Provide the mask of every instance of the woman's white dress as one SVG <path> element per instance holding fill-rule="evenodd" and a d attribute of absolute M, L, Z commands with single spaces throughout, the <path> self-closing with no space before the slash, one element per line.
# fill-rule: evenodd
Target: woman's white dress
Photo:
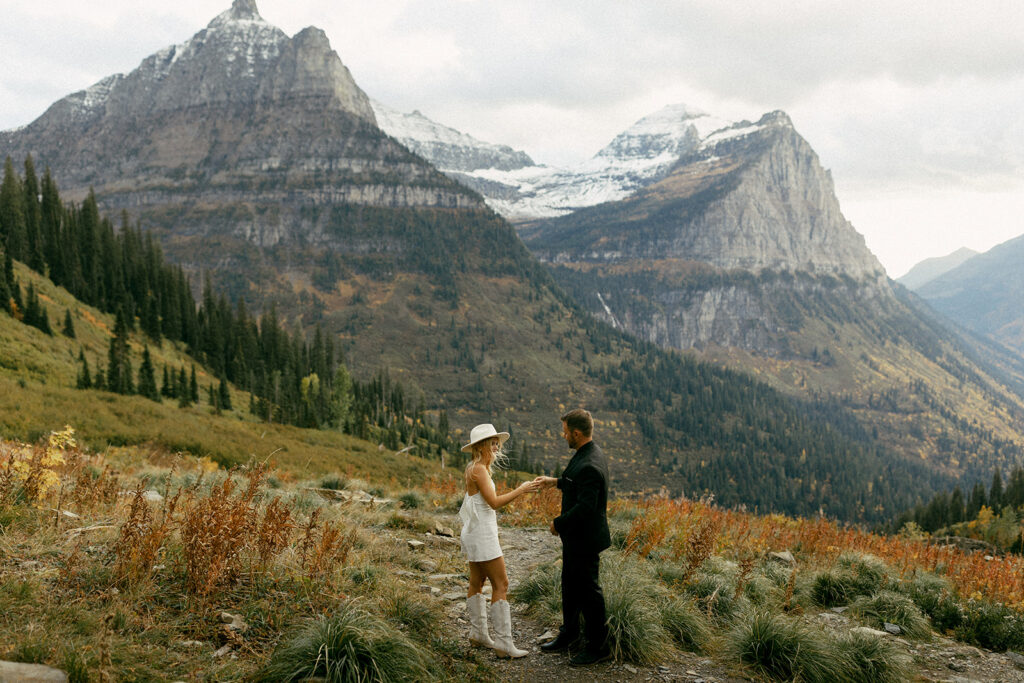
<path fill-rule="evenodd" d="M 502 552 L 498 538 L 497 519 L 495 510 L 489 506 L 479 492 L 471 496 L 466 492 L 459 514 L 463 524 L 461 534 L 462 549 L 468 561 L 473 562 L 483 562 L 502 556 Z"/>

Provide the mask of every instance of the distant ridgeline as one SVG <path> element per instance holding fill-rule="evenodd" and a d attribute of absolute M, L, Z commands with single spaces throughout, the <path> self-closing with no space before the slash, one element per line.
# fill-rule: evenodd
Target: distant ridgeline
<path fill-rule="evenodd" d="M 1018 466 L 1012 470 L 1005 486 L 1000 471 L 995 469 L 988 492 L 982 482 L 976 482 L 966 497 L 959 485 L 950 492 L 939 492 L 926 504 L 921 504 L 897 517 L 891 526 L 891 531 L 914 531 L 908 524 L 916 525 L 921 531 L 937 535 L 951 535 L 981 540 L 1007 551 L 1024 554 L 1024 467 Z"/>
<path fill-rule="evenodd" d="M 250 315 L 241 297 L 233 308 L 223 296 L 214 296 L 207 281 L 198 308 L 183 268 L 168 264 L 155 241 L 124 220 L 118 231 L 99 211 L 92 193 L 79 205 L 63 204 L 48 169 L 40 181 L 29 156 L 21 179 L 8 156 L 0 189 L 0 245 L 3 249 L 4 268 L 0 278 L 0 309 L 16 320 L 53 335 L 50 317 L 31 284 L 25 293 L 13 273 L 13 260 L 21 261 L 86 303 L 117 317 L 105 365 L 91 368 L 83 352 L 79 356 L 78 388 L 142 395 L 152 400 L 175 399 L 183 407 L 201 400 L 195 369 L 163 367 L 161 385 L 146 346 L 137 373 L 132 366 L 127 336 L 136 330 L 155 345 L 166 339 L 184 344 L 189 354 L 207 367 L 220 385 L 207 387 L 208 402 L 216 411 L 232 410 L 228 382 L 250 393 L 250 412 L 264 420 L 311 428 L 337 428 L 395 449 L 404 444 L 417 444 L 416 455 L 440 457 L 442 451 L 459 454 L 458 445 L 450 436 L 447 416 L 442 409 L 436 422 L 427 418 L 425 406 L 408 401 L 402 386 L 382 371 L 365 383 L 352 380 L 331 338 L 317 328 L 310 345 L 298 329 L 292 335 L 280 327 L 274 308 L 258 318 Z M 74 339 L 75 333 L 70 313 L 65 311 L 62 333 Z M 529 464 L 520 457 L 515 464 Z"/>

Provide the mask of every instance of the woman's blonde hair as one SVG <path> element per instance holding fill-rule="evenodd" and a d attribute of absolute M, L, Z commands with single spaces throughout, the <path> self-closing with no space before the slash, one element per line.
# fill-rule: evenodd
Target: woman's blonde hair
<path fill-rule="evenodd" d="M 499 448 L 494 457 L 487 467 L 489 474 L 492 474 L 495 467 L 499 469 L 507 469 L 509 465 L 509 460 L 503 449 L 503 444 L 499 444 Z M 483 459 L 484 454 L 489 453 L 484 449 L 489 447 L 490 439 L 486 439 L 472 445 L 471 451 L 472 455 L 472 460 L 467 466 L 467 470 L 477 462 Z"/>

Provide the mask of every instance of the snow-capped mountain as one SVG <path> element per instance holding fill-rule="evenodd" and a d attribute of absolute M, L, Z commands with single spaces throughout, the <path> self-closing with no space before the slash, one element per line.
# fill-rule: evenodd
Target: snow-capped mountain
<path fill-rule="evenodd" d="M 23 158 L 31 153 L 38 167 L 48 167 L 67 196 L 77 200 L 93 190 L 101 209 L 115 213 L 125 208 L 136 218 L 180 230 L 191 224 L 196 232 L 227 231 L 263 245 L 292 240 L 323 240 L 338 237 L 329 211 L 318 208 L 336 206 L 481 208 L 480 198 L 414 155 L 378 128 L 369 98 L 358 86 L 321 29 L 309 26 L 292 37 L 261 18 L 254 0 L 233 0 L 233 4 L 185 42 L 156 51 L 128 74 L 116 74 L 54 103 L 43 115 L 22 129 L 0 133 L 0 157 Z"/>
<path fill-rule="evenodd" d="M 592 158 L 574 167 L 564 168 L 534 164 L 525 153 L 483 142 L 430 120 L 419 113 L 399 114 L 373 102 L 378 123 L 383 130 L 434 164 L 442 171 L 481 192 L 490 206 L 510 220 L 525 221 L 564 215 L 578 209 L 624 198 L 665 176 L 682 157 L 690 156 L 727 138 L 755 132 L 759 127 L 746 122 L 736 123 L 721 119 L 684 105 L 671 105 L 641 119 L 617 136 Z"/>
<path fill-rule="evenodd" d="M 396 138 L 415 153 L 429 160 L 441 170 L 451 173 L 471 173 L 478 170 L 491 169 L 511 171 L 536 164 L 525 152 L 515 150 L 508 146 L 488 143 L 456 130 L 433 121 L 417 110 L 405 115 L 375 100 L 370 100 L 379 126 L 392 137 Z"/>

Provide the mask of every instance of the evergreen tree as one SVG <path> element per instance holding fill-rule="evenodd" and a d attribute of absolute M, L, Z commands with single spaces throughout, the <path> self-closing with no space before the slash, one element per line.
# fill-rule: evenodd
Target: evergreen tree
<path fill-rule="evenodd" d="M 44 274 L 46 270 L 43 249 L 43 237 L 41 233 L 41 212 L 39 184 L 31 154 L 25 158 L 25 174 L 23 186 L 25 196 L 23 205 L 24 209 L 26 244 L 26 263 L 35 271 Z"/>
<path fill-rule="evenodd" d="M 169 398 L 175 398 L 176 396 L 175 383 L 173 379 L 173 373 L 169 373 L 168 367 L 165 362 L 163 369 L 163 373 L 161 389 L 161 396 Z"/>
<path fill-rule="evenodd" d="M 196 372 L 195 365 L 192 365 L 191 370 L 191 375 L 189 387 L 189 392 L 192 403 L 199 403 L 199 389 Z"/>
<path fill-rule="evenodd" d="M 42 197 L 40 209 L 40 230 L 45 261 L 51 278 L 55 283 L 67 285 L 69 280 L 67 266 L 64 258 L 64 254 L 67 247 L 61 243 L 61 228 L 65 214 L 69 212 L 62 206 L 57 189 L 48 168 L 44 172 L 41 190 Z"/>
<path fill-rule="evenodd" d="M 222 377 L 219 382 L 218 393 L 218 398 L 220 406 L 225 410 L 232 410 L 232 406 L 229 388 L 226 379 Z"/>
<path fill-rule="evenodd" d="M 108 357 L 107 379 L 106 386 L 107 390 L 115 393 L 126 394 L 134 393 L 133 388 L 132 373 L 127 336 L 128 332 L 123 310 L 119 308 L 117 313 L 113 337 L 110 342 Z"/>
<path fill-rule="evenodd" d="M 207 390 L 207 399 L 209 404 L 215 411 L 215 413 L 219 415 L 221 413 L 218 394 L 215 391 L 213 384 L 209 384 Z"/>
<path fill-rule="evenodd" d="M 1012 507 L 1016 509 L 1024 505 L 1024 468 L 1018 465 L 1012 472 L 1004 494 L 1004 504 Z"/>
<path fill-rule="evenodd" d="M 87 360 L 84 354 L 84 350 L 80 349 L 79 359 L 78 359 L 81 365 L 78 375 L 76 385 L 77 389 L 90 389 L 93 385 Z"/>
<path fill-rule="evenodd" d="M 148 347 L 144 347 L 143 358 L 139 368 L 138 381 L 138 393 L 143 396 L 159 403 L 161 398 L 157 388 L 155 372 Z"/>
<path fill-rule="evenodd" d="M 76 339 L 76 334 L 70 309 L 66 309 L 62 330 L 62 332 L 67 338 Z"/>
<path fill-rule="evenodd" d="M 994 473 L 988 496 L 989 502 L 989 506 L 993 511 L 997 511 L 1001 509 L 1003 505 L 1003 484 L 1001 474 L 997 468 Z"/>
<path fill-rule="evenodd" d="M 175 392 L 177 394 L 179 407 L 187 407 L 193 403 L 187 374 L 183 366 L 178 373 Z"/>
<path fill-rule="evenodd" d="M 950 498 L 949 513 L 947 524 L 955 524 L 964 521 L 965 509 L 965 504 L 962 492 L 959 486 L 956 486 Z"/>
<path fill-rule="evenodd" d="M 980 482 L 976 482 L 968 499 L 965 511 L 965 518 L 968 520 L 976 519 L 978 514 L 983 506 L 987 505 L 987 499 L 984 485 Z"/>
<path fill-rule="evenodd" d="M 45 308 L 41 303 L 33 283 L 30 283 L 28 287 L 22 321 L 26 324 L 36 328 L 49 335 L 52 335 L 52 330 L 49 323 L 48 314 Z"/>
<path fill-rule="evenodd" d="M 4 174 L 0 187 L 0 234 L 3 238 L 3 244 L 7 253 L 13 258 L 21 261 L 25 261 L 26 243 L 25 224 L 24 193 L 21 181 L 15 170 L 12 159 L 8 156 L 5 161 Z"/>
<path fill-rule="evenodd" d="M 0 273 L 0 311 L 4 311 L 10 314 L 12 313 L 11 304 L 12 303 L 10 290 L 7 279 L 4 273 Z"/>

